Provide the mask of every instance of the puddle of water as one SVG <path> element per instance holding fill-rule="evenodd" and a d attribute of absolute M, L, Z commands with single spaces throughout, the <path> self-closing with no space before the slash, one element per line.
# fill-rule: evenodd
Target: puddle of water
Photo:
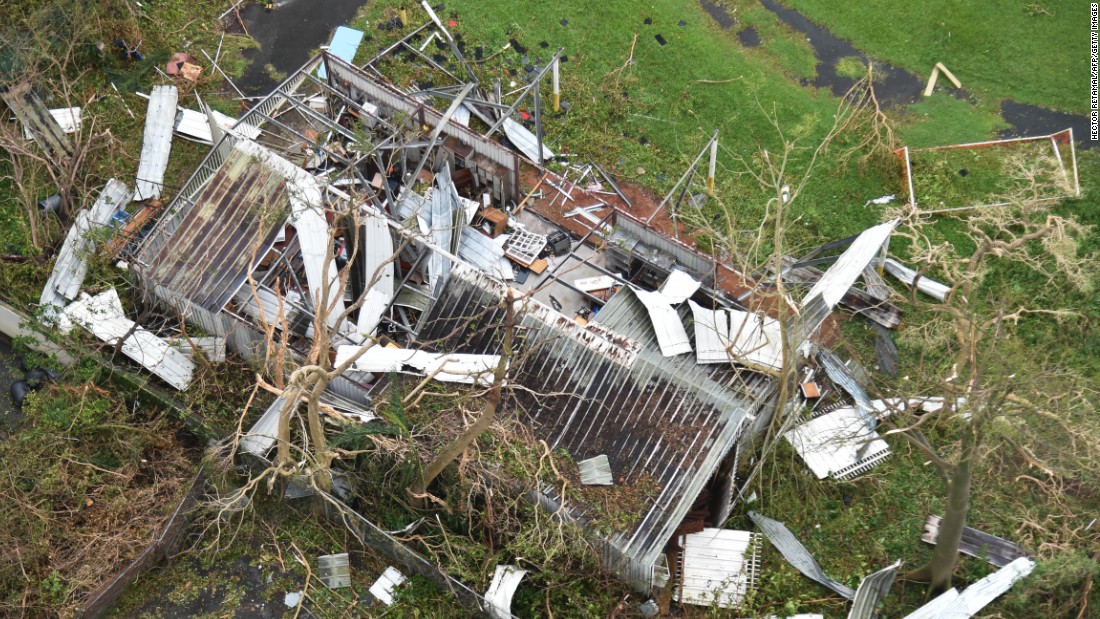
<path fill-rule="evenodd" d="M 701 6 L 721 28 L 728 29 L 732 27 L 734 23 L 734 19 L 724 6 L 719 5 L 710 0 L 700 0 Z"/>
<path fill-rule="evenodd" d="M 753 48 L 759 46 L 761 43 L 761 39 L 759 34 L 755 27 L 749 26 L 737 32 L 738 39 L 742 45 L 749 48 Z"/>
<path fill-rule="evenodd" d="M 823 27 L 814 23 L 796 11 L 782 5 L 776 0 L 760 0 L 763 6 L 777 15 L 784 23 L 807 37 L 819 62 L 816 71 L 817 75 L 812 84 L 820 88 L 829 88 L 836 96 L 841 96 L 855 83 L 854 79 L 837 74 L 836 65 L 842 57 L 857 56 L 866 64 L 869 58 L 848 42 L 835 36 Z M 1001 133 L 1005 136 L 1024 136 L 1049 134 L 1071 127 L 1082 149 L 1089 149 L 1095 144 L 1086 138 L 1089 127 L 1086 116 L 1048 110 L 1041 107 L 1006 100 L 1002 105 L 1002 117 L 1013 127 Z M 925 78 L 916 76 L 907 71 L 875 60 L 875 93 L 885 106 L 909 104 L 919 99 L 925 85 Z M 954 89 L 947 92 L 959 98 L 972 101 L 965 89 Z"/>
<path fill-rule="evenodd" d="M 270 63 L 278 73 L 288 74 L 300 68 L 311 56 L 314 50 L 328 43 L 332 31 L 338 26 L 346 24 L 367 0 L 326 0 L 322 3 L 314 0 L 289 0 L 279 4 L 271 13 L 266 13 L 261 3 L 254 2 L 243 5 L 240 13 L 250 35 L 260 44 L 260 48 L 246 50 L 243 56 L 252 61 L 236 84 L 247 95 L 263 95 L 269 93 L 282 79 L 273 79 L 265 68 Z"/>
<path fill-rule="evenodd" d="M 1019 103 L 1006 99 L 1001 106 L 1002 117 L 1013 127 L 1001 132 L 1002 137 L 1017 137 L 1050 134 L 1069 128 L 1073 129 L 1074 137 L 1080 149 L 1089 149 L 1097 144 L 1088 138 L 1090 129 L 1088 118 L 1082 115 L 1060 112 L 1036 106 Z"/>

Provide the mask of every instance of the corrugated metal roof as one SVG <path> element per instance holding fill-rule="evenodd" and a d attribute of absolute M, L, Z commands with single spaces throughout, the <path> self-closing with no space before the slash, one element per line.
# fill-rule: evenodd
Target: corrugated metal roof
<path fill-rule="evenodd" d="M 733 309 L 723 309 L 709 310 L 689 301 L 696 327 L 696 358 L 698 363 L 704 364 L 737 362 L 750 367 L 777 369 L 782 367 L 783 352 L 780 325 L 778 321 L 766 316 Z"/>
<path fill-rule="evenodd" d="M 705 606 L 717 605 L 722 608 L 735 608 L 741 605 L 750 589 L 754 588 L 758 569 L 758 556 L 759 534 L 727 529 L 705 528 L 702 532 L 685 535 L 682 556 L 682 586 L 675 589 L 674 598 L 684 603 Z"/>
<path fill-rule="evenodd" d="M 716 367 L 698 371 L 692 357 L 664 358 L 659 352 L 645 307 L 632 295 L 619 295 L 607 303 L 594 322 L 585 327 L 531 298 L 517 301 L 517 319 L 523 328 L 522 348 L 508 375 L 531 390 L 514 391 L 503 403 L 503 412 L 516 411 L 552 449 L 563 448 L 579 460 L 606 453 L 611 468 L 626 486 L 650 480 L 661 490 L 647 501 L 637 522 L 613 533 L 609 541 L 621 554 L 645 565 L 652 565 L 723 457 L 737 442 L 745 421 L 762 407 L 772 382 L 757 374 Z M 500 301 L 507 287 L 470 267 L 456 263 L 450 281 L 431 310 L 418 339 L 448 351 L 498 354 L 504 314 Z M 569 500 L 567 508 L 583 522 L 598 514 L 599 505 L 585 505 Z M 551 501 L 559 500 L 550 488 L 545 493 Z"/>
<path fill-rule="evenodd" d="M 135 191 L 133 199 L 137 201 L 160 197 L 163 187 L 163 179 L 167 166 L 169 157 L 178 97 L 176 86 L 166 85 L 153 86 L 150 96 L 147 111 L 142 149 L 135 184 Z"/>
<path fill-rule="evenodd" d="M 885 600 L 895 580 L 902 561 L 899 560 L 892 565 L 869 575 L 862 580 L 856 591 L 852 606 L 847 619 L 874 619 L 878 614 L 879 605 Z"/>
<path fill-rule="evenodd" d="M 754 512 L 750 511 L 749 516 L 765 536 L 780 552 L 788 562 L 806 576 L 830 589 L 845 598 L 851 599 L 855 596 L 855 591 L 833 580 L 827 576 L 813 557 L 782 522 L 776 521 Z"/>
<path fill-rule="evenodd" d="M 89 331 L 98 338 L 112 345 L 125 337 L 121 350 L 123 354 L 137 362 L 178 390 L 185 390 L 189 386 L 194 370 L 194 364 L 190 357 L 154 334 L 145 330 L 126 317 L 120 299 L 113 287 L 95 296 L 87 296 L 71 304 L 64 310 L 64 314 L 75 323 Z"/>
<path fill-rule="evenodd" d="M 488 614 L 495 619 L 509 619 L 513 616 L 510 611 L 511 604 L 514 594 L 527 571 L 511 565 L 497 565 L 494 572 L 494 576 L 485 595 L 485 600 L 489 605 Z"/>
<path fill-rule="evenodd" d="M 91 237 L 93 230 L 108 224 L 115 213 L 127 203 L 130 196 L 130 189 L 123 183 L 112 177 L 107 183 L 91 208 L 80 211 L 67 234 L 46 285 L 43 290 L 40 301 L 41 305 L 49 305 L 59 309 L 69 300 L 77 299 L 87 271 L 87 258 L 94 252 L 95 244 Z"/>
<path fill-rule="evenodd" d="M 144 276 L 189 299 L 210 312 L 219 312 L 243 285 L 252 266 L 253 248 L 258 243 L 257 260 L 261 259 L 272 245 L 288 211 L 289 200 L 287 186 L 283 175 L 269 166 L 260 164 L 241 147 L 249 142 L 238 142 L 187 213 L 168 242 L 146 243 L 138 260 L 148 266 Z M 267 318 L 272 321 L 275 315 L 269 312 Z"/>
<path fill-rule="evenodd" d="M 502 280 L 510 280 L 514 278 L 514 273 L 508 261 L 504 257 L 504 252 L 501 246 L 492 239 L 471 227 L 462 228 L 458 256 L 485 272 Z"/>
<path fill-rule="evenodd" d="M 608 458 L 604 453 L 591 458 L 577 462 L 577 464 L 581 483 L 587 485 L 612 485 L 614 482 Z"/>
<path fill-rule="evenodd" d="M 372 336 L 394 296 L 394 265 L 391 257 L 394 251 L 393 237 L 385 220 L 381 215 L 370 209 L 362 219 L 362 252 L 364 285 L 370 285 L 373 278 L 378 277 L 367 291 L 359 311 L 357 329 L 361 336 Z"/>
<path fill-rule="evenodd" d="M 865 472 L 879 463 L 890 454 L 889 446 L 877 433 L 869 428 L 863 413 L 851 407 L 844 407 L 815 418 L 786 433 L 784 437 L 795 449 L 818 478 L 823 479 L 830 476 L 841 479 L 851 478 Z"/>

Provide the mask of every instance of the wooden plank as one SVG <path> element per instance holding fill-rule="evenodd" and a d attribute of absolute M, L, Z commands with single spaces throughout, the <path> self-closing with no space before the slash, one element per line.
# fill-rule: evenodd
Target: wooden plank
<path fill-rule="evenodd" d="M 956 88 L 961 88 L 961 82 L 940 62 L 936 62 L 935 68 L 939 70 L 954 86 Z"/>
<path fill-rule="evenodd" d="M 22 82 L 0 93 L 0 98 L 5 102 L 25 128 L 33 134 L 37 143 L 53 158 L 59 160 L 71 157 L 74 151 L 71 143 L 60 126 L 34 91 L 28 82 Z"/>
<path fill-rule="evenodd" d="M 922 95 L 926 97 L 931 95 L 935 86 L 940 72 L 938 66 L 933 69 L 927 85 Z"/>
<path fill-rule="evenodd" d="M 962 553 L 979 558 L 983 558 L 991 564 L 999 568 L 1003 567 L 1021 557 L 1029 557 L 1027 553 L 1016 544 L 984 532 L 968 527 L 964 527 L 962 538 L 959 549 Z M 921 537 L 922 541 L 931 544 L 935 544 L 942 521 L 941 517 L 934 515 L 929 515 L 924 525 L 924 531 Z"/>

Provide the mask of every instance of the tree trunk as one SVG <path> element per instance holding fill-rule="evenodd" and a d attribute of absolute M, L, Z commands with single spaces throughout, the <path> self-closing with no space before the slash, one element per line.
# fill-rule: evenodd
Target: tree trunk
<path fill-rule="evenodd" d="M 928 595 L 932 597 L 952 587 L 952 579 L 959 552 L 959 547 L 967 519 L 971 490 L 973 461 L 977 450 L 977 432 L 972 426 L 964 431 L 962 454 L 958 463 L 954 466 L 948 486 L 946 509 L 945 514 L 941 523 L 932 556 L 927 564 L 908 575 L 910 579 L 929 582 Z"/>
<path fill-rule="evenodd" d="M 434 479 L 468 448 L 494 421 L 501 397 L 505 374 L 512 354 L 514 323 L 514 301 L 510 291 L 505 297 L 506 313 L 503 343 L 500 361 L 495 369 L 493 385 L 484 402 L 482 414 L 476 422 L 457 437 L 454 442 L 442 450 L 424 470 L 420 480 L 411 491 L 423 506 L 423 496 Z"/>

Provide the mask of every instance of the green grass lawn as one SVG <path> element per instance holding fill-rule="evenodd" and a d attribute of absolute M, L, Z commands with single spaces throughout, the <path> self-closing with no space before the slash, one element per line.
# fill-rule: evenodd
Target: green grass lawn
<path fill-rule="evenodd" d="M 827 0 L 782 0 L 868 54 L 927 78 L 936 62 L 943 62 L 962 83 L 964 88 L 998 99 L 1008 99 L 1082 114 L 1088 111 L 1088 3 L 998 0 L 965 3 L 955 0 L 930 0 L 922 3 L 899 0 L 875 0 L 871 2 L 838 2 Z"/>

